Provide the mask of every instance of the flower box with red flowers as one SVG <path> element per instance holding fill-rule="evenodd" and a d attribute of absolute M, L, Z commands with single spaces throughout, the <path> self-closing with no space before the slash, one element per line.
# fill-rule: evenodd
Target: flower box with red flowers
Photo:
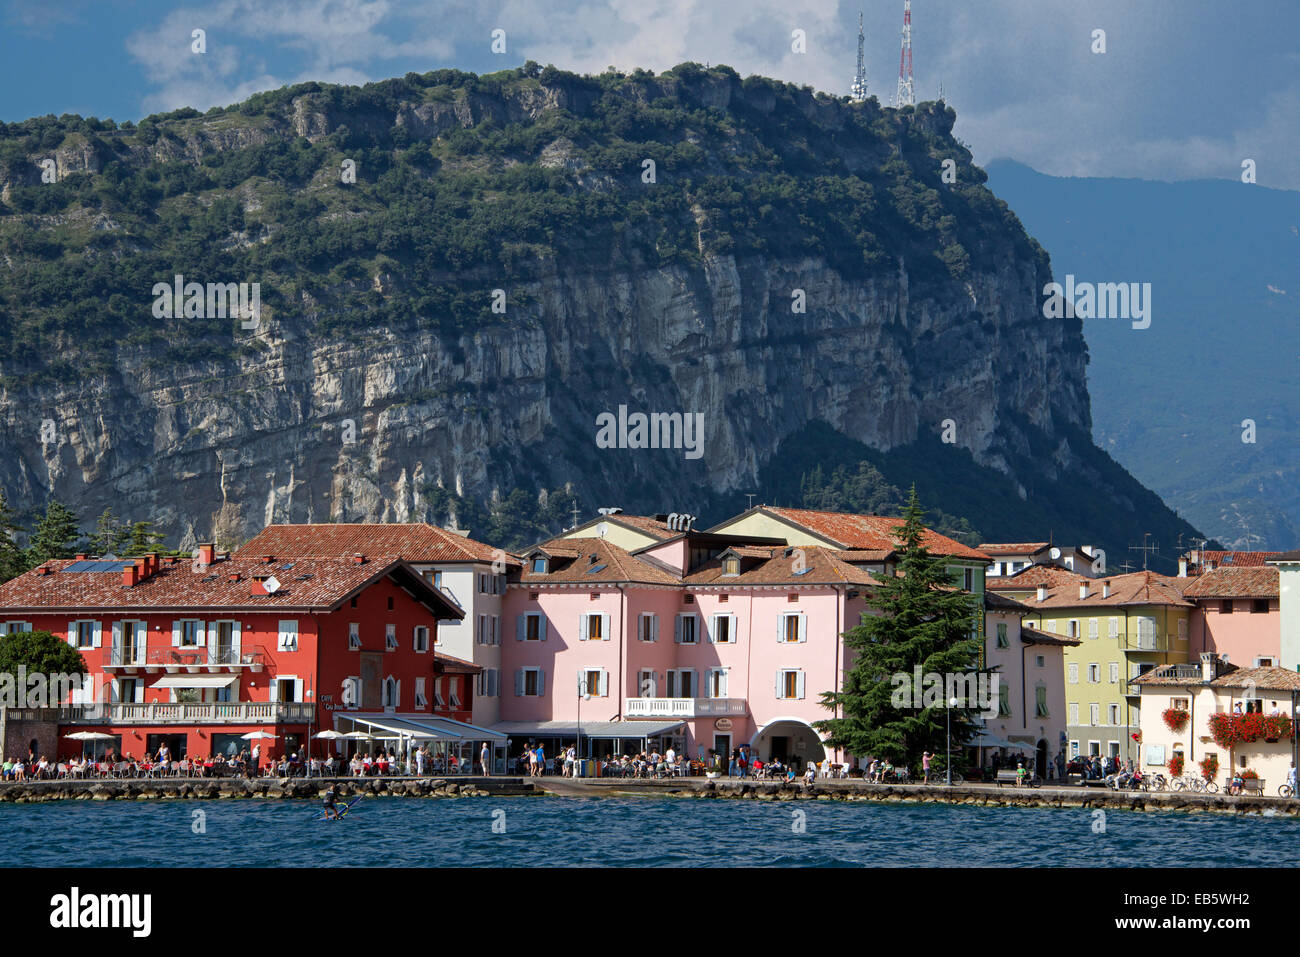
<path fill-rule="evenodd" d="M 1267 716 L 1260 713 L 1237 714 L 1219 711 L 1209 717 L 1209 727 L 1213 741 L 1222 748 L 1230 748 L 1240 743 L 1251 743 L 1261 739 L 1274 742 L 1283 738 L 1291 738 L 1293 733 L 1292 721 L 1289 717 L 1278 715 Z"/>
<path fill-rule="evenodd" d="M 1162 716 L 1164 722 L 1171 732 L 1180 733 L 1186 728 L 1189 718 L 1189 713 L 1187 710 L 1175 708 L 1168 708 L 1163 711 Z"/>

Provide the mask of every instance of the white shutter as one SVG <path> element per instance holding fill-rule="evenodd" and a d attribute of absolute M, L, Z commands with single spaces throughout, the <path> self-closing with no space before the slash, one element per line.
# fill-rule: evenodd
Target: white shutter
<path fill-rule="evenodd" d="M 805 673 L 802 671 L 798 671 L 797 676 L 796 697 L 802 700 L 805 696 Z"/>
<path fill-rule="evenodd" d="M 92 648 L 100 648 L 102 644 L 102 624 L 99 620 L 92 622 Z"/>
<path fill-rule="evenodd" d="M 182 633 L 182 623 L 179 621 L 174 621 L 172 631 L 172 647 L 178 647 L 181 645 Z"/>
<path fill-rule="evenodd" d="M 1111 617 L 1109 620 L 1109 637 L 1114 638 L 1118 637 L 1119 633 L 1119 617 Z"/>
<path fill-rule="evenodd" d="M 232 646 L 231 651 L 233 664 L 240 664 L 242 661 L 241 646 L 241 638 L 242 624 L 238 621 L 232 622 Z"/>
<path fill-rule="evenodd" d="M 585 613 L 580 614 L 579 629 L 579 641 L 586 641 L 588 637 L 588 615 Z"/>
<path fill-rule="evenodd" d="M 609 695 L 609 675 L 607 670 L 602 669 L 599 678 L 599 694 L 603 697 Z"/>
<path fill-rule="evenodd" d="M 219 623 L 215 621 L 207 622 L 209 658 L 209 663 L 216 663 L 215 659 L 218 643 L 218 627 Z"/>
<path fill-rule="evenodd" d="M 786 621 L 790 614 L 789 612 L 784 612 L 777 616 L 778 635 L 777 636 L 778 643 L 784 643 L 786 630 L 787 626 Z"/>
<path fill-rule="evenodd" d="M 806 642 L 807 632 L 807 622 L 805 613 L 800 612 L 798 615 L 798 641 L 802 643 Z M 801 692 L 799 698 L 803 697 Z"/>
<path fill-rule="evenodd" d="M 783 698 L 783 682 L 782 680 L 783 674 L 779 669 L 775 676 L 775 696 L 778 700 Z"/>
<path fill-rule="evenodd" d="M 601 613 L 602 625 L 602 636 L 603 640 L 608 641 L 610 640 L 611 630 L 611 619 L 609 613 Z"/>
<path fill-rule="evenodd" d="M 525 639 L 526 631 L 526 615 L 522 614 L 517 616 L 517 622 L 516 637 L 518 641 L 522 641 Z"/>
<path fill-rule="evenodd" d="M 272 677 L 268 682 L 268 701 L 273 702 L 277 702 L 279 698 L 278 679 Z"/>
<path fill-rule="evenodd" d="M 294 681 L 294 698 L 295 702 L 304 702 L 304 679 L 300 678 L 296 678 Z"/>
<path fill-rule="evenodd" d="M 516 670 L 515 681 L 515 696 L 523 696 L 525 685 L 525 674 L 524 669 L 521 668 Z"/>
<path fill-rule="evenodd" d="M 135 649 L 135 660 L 139 663 L 144 663 L 147 656 L 147 622 L 143 621 L 133 622 L 133 634 Z M 143 681 L 139 687 L 143 688 Z"/>
<path fill-rule="evenodd" d="M 144 703 L 144 697 L 145 685 L 143 680 L 137 680 L 135 684 L 135 703 Z"/>
<path fill-rule="evenodd" d="M 122 660 L 122 624 L 119 620 L 112 623 L 111 652 L 111 661 L 115 664 L 120 664 Z"/>
<path fill-rule="evenodd" d="M 729 669 L 725 668 L 720 669 L 719 688 L 719 697 L 725 698 L 728 697 L 728 673 Z"/>
<path fill-rule="evenodd" d="M 716 612 L 711 619 L 708 631 L 708 644 L 716 643 L 718 623 L 719 619 L 724 616 Z"/>
<path fill-rule="evenodd" d="M 70 645 L 76 648 L 77 630 L 77 621 L 70 621 L 68 624 L 67 640 Z"/>

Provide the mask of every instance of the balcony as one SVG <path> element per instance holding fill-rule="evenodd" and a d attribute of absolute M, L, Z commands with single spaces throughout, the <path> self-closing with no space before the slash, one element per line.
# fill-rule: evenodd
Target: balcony
<path fill-rule="evenodd" d="M 266 653 L 263 646 L 258 645 L 246 650 L 237 651 L 227 646 L 215 646 L 203 648 L 162 647 L 150 649 L 146 655 L 138 654 L 134 648 L 125 646 L 111 650 L 104 668 L 144 669 L 148 672 L 185 673 L 209 672 L 239 668 L 246 668 L 253 672 L 262 672 L 266 663 Z"/>
<path fill-rule="evenodd" d="M 747 712 L 746 699 L 716 698 L 652 698 L 644 697 L 627 699 L 625 709 L 625 717 L 629 719 L 640 718 L 680 717 L 691 718 L 699 716 L 744 716 Z"/>
<path fill-rule="evenodd" d="M 125 725 L 185 725 L 192 724 L 217 725 L 283 723 L 305 723 L 314 717 L 314 705 L 308 703 L 255 702 L 177 703 L 159 702 L 142 704 L 130 703 L 107 705 L 66 707 L 60 709 L 59 721 L 66 724 Z"/>

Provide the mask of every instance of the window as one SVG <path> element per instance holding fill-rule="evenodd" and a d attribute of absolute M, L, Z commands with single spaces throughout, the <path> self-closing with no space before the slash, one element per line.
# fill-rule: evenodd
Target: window
<path fill-rule="evenodd" d="M 540 696 L 544 694 L 545 684 L 545 674 L 539 667 L 523 667 L 516 672 L 516 696 Z"/>
<path fill-rule="evenodd" d="M 532 560 L 531 567 L 531 571 L 536 574 L 543 574 L 547 573 L 547 559 L 541 557 L 537 557 Z"/>
<path fill-rule="evenodd" d="M 694 613 L 677 614 L 676 623 L 676 642 L 680 644 L 696 644 L 698 633 L 698 619 Z"/>
<path fill-rule="evenodd" d="M 696 674 L 693 669 L 670 669 L 666 672 L 667 688 L 667 697 L 695 698 L 697 687 Z"/>
<path fill-rule="evenodd" d="M 1108 707 L 1108 712 L 1109 724 L 1113 726 L 1118 726 L 1120 722 L 1120 708 L 1118 704 L 1110 704 Z"/>
<path fill-rule="evenodd" d="M 785 669 L 777 672 L 776 679 L 776 698 L 781 699 L 802 699 L 804 695 L 804 673 L 799 670 Z"/>
<path fill-rule="evenodd" d="M 1005 649 L 1009 648 L 1008 629 L 1007 623 L 1001 622 L 996 624 L 996 647 Z"/>
<path fill-rule="evenodd" d="M 799 612 L 786 612 L 781 615 L 779 621 L 779 642 L 785 644 L 802 642 L 806 641 L 806 616 Z"/>
<path fill-rule="evenodd" d="M 641 669 L 638 674 L 638 696 L 644 698 L 651 698 L 657 696 L 657 679 L 656 672 L 652 669 Z"/>
<path fill-rule="evenodd" d="M 1079 677 L 1079 667 L 1077 663 L 1072 663 L 1068 665 L 1068 681 L 1072 684 L 1077 684 Z"/>
<path fill-rule="evenodd" d="M 1270 609 L 1270 601 L 1266 598 L 1257 598 L 1252 600 L 1251 611 L 1252 614 L 1267 614 Z"/>
<path fill-rule="evenodd" d="M 428 626 L 415 626 L 413 630 L 413 650 L 418 653 L 427 653 L 429 645 L 428 638 Z"/>
<path fill-rule="evenodd" d="M 98 621 L 84 620 L 78 620 L 69 625 L 69 643 L 78 648 L 91 648 L 100 646 L 101 625 Z"/>
<path fill-rule="evenodd" d="M 1040 684 L 1035 686 L 1035 716 L 1041 718 L 1049 717 L 1048 703 L 1047 698 L 1047 689 L 1046 685 Z"/>
<path fill-rule="evenodd" d="M 1187 619 L 1183 618 L 1179 618 L 1177 624 L 1177 629 L 1178 639 L 1181 641 L 1186 641 L 1188 636 L 1188 626 Z"/>
<path fill-rule="evenodd" d="M 1111 638 L 1118 638 L 1119 634 L 1119 617 L 1112 617 L 1109 619 L 1108 632 L 1108 636 Z"/>
<path fill-rule="evenodd" d="M 1074 638 L 1078 638 L 1080 634 L 1079 623 L 1078 619 L 1070 619 L 1067 624 L 1067 636 Z"/>
<path fill-rule="evenodd" d="M 426 687 L 426 678 L 422 676 L 415 678 L 415 698 L 414 705 L 416 709 L 422 709 L 426 708 L 428 704 L 425 691 Z"/>
<path fill-rule="evenodd" d="M 1044 630 L 1051 633 L 1056 634 L 1056 620 L 1047 620 L 1044 624 Z"/>
<path fill-rule="evenodd" d="M 593 641 L 610 640 L 609 618 L 606 613 L 588 613 L 580 616 L 580 640 Z"/>
<path fill-rule="evenodd" d="M 396 651 L 398 647 L 396 632 L 396 626 L 393 624 L 386 624 L 386 650 L 391 651 Z"/>
<path fill-rule="evenodd" d="M 382 706 L 386 708 L 395 708 L 400 707 L 400 682 L 391 675 L 383 680 L 382 689 Z"/>
<path fill-rule="evenodd" d="M 349 639 L 348 644 L 349 650 L 360 650 L 361 644 L 359 633 L 359 623 L 349 623 Z"/>
<path fill-rule="evenodd" d="M 447 705 L 446 699 L 444 696 L 443 689 L 446 678 L 444 676 L 434 678 L 434 704 L 435 710 L 445 709 Z"/>
<path fill-rule="evenodd" d="M 1234 604 L 1232 599 L 1225 599 L 1220 601 L 1220 613 L 1225 615 L 1234 613 Z"/>
<path fill-rule="evenodd" d="M 1260 657 L 1255 660 L 1255 667 L 1276 667 L 1276 660 L 1271 657 Z"/>
<path fill-rule="evenodd" d="M 657 641 L 658 635 L 658 627 L 657 614 L 653 613 L 644 612 L 640 614 L 638 622 L 638 640 L 646 642 L 653 642 Z"/>
<path fill-rule="evenodd" d="M 517 617 L 517 640 L 536 641 L 546 641 L 546 623 L 544 618 L 540 613 L 528 612 Z"/>
<path fill-rule="evenodd" d="M 1088 619 L 1088 639 L 1097 639 L 1099 636 L 1099 621 L 1095 618 Z"/>
<path fill-rule="evenodd" d="M 608 695 L 608 672 L 603 669 L 586 669 L 579 672 L 579 678 L 581 682 L 580 688 L 587 695 L 593 697 L 603 697 Z"/>
<path fill-rule="evenodd" d="M 968 567 L 964 569 L 964 580 L 963 584 L 964 590 L 970 592 L 974 591 L 974 569 Z"/>
<path fill-rule="evenodd" d="M 1079 703 L 1071 703 L 1069 706 L 1069 723 L 1072 725 L 1077 725 L 1079 721 Z"/>
<path fill-rule="evenodd" d="M 193 619 L 187 619 L 174 622 L 173 629 L 173 647 L 194 648 L 201 647 L 204 642 L 204 626 L 202 621 Z"/>
<path fill-rule="evenodd" d="M 1190 698 L 1171 698 L 1171 708 L 1178 710 L 1189 710 Z"/>
<path fill-rule="evenodd" d="M 9 621 L 0 626 L 0 634 L 8 635 L 31 632 L 32 627 L 31 623 L 18 621 Z"/>
<path fill-rule="evenodd" d="M 1035 665 L 1037 668 L 1041 668 L 1045 667 L 1045 655 L 1036 655 L 1035 661 Z"/>
<path fill-rule="evenodd" d="M 394 610 L 394 599 L 391 595 L 387 599 L 387 610 Z"/>
<path fill-rule="evenodd" d="M 727 613 L 714 614 L 712 621 L 711 637 L 713 642 L 721 644 L 734 643 L 736 640 L 734 615 Z"/>
<path fill-rule="evenodd" d="M 278 636 L 277 651 L 298 651 L 298 622 L 294 620 L 280 620 L 278 626 Z"/>
<path fill-rule="evenodd" d="M 1070 753 L 1072 757 L 1078 757 L 1080 754 L 1080 746 L 1079 741 L 1073 740 L 1069 742 Z"/>
<path fill-rule="evenodd" d="M 708 680 L 707 695 L 712 698 L 726 698 L 728 693 L 727 668 L 711 668 L 708 673 Z"/>
<path fill-rule="evenodd" d="M 999 717 L 1006 717 L 1012 715 L 1009 697 L 1010 688 L 1004 683 L 998 682 L 998 713 Z"/>
<path fill-rule="evenodd" d="M 1100 683 L 1100 666 L 1096 663 L 1092 663 L 1088 664 L 1087 679 L 1089 683 Z"/>
<path fill-rule="evenodd" d="M 500 615 L 492 615 L 492 645 L 500 645 Z"/>
<path fill-rule="evenodd" d="M 740 562 L 738 558 L 734 557 L 729 557 L 724 561 L 723 574 L 729 576 L 735 576 L 739 574 L 740 570 Z"/>
<path fill-rule="evenodd" d="M 1118 662 L 1111 662 L 1109 665 L 1109 679 L 1110 683 L 1118 683 L 1119 679 L 1119 666 Z"/>
<path fill-rule="evenodd" d="M 478 590 L 480 594 L 487 594 L 489 589 L 488 576 L 484 574 L 478 574 Z"/>

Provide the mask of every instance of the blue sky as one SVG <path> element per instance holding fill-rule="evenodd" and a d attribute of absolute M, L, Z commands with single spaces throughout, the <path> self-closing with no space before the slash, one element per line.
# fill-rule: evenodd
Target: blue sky
<path fill-rule="evenodd" d="M 0 120 L 13 121 L 47 113 L 77 113 L 124 120 L 188 105 L 201 109 L 236 102 L 255 92 L 309 79 L 353 84 L 449 66 L 484 73 L 534 60 L 585 73 L 607 67 L 664 69 L 684 60 L 719 63 L 843 94 L 853 77 L 858 10 L 866 20 L 869 90 L 887 102 L 896 84 L 902 0 L 596 0 L 209 0 L 170 4 L 150 0 L 0 0 Z M 1132 176 L 1155 179 L 1236 178 L 1244 158 L 1256 160 L 1259 184 L 1300 190 L 1300 5 L 1290 0 L 1256 0 L 1248 5 L 1207 0 L 913 0 L 914 62 L 919 97 L 934 98 L 940 79 L 959 116 L 956 134 L 971 146 L 979 162 L 1006 155 L 1056 175 Z M 790 35 L 795 28 L 807 33 L 807 53 L 792 53 Z M 491 31 L 506 30 L 506 54 L 491 53 Z M 191 53 L 191 32 L 206 30 L 207 53 Z M 1105 29 L 1107 53 L 1091 52 L 1093 29 Z"/>

